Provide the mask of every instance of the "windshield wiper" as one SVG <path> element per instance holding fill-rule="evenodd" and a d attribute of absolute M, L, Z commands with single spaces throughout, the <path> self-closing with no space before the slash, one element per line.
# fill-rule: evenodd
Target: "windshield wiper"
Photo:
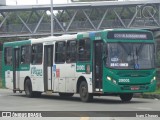
<path fill-rule="evenodd" d="M 139 55 L 143 48 L 144 44 L 141 43 L 139 47 L 137 46 L 136 45 L 135 52 L 136 58 L 134 58 L 134 65 L 135 63 L 134 67 L 135 69 L 139 69 L 139 64 L 138 63 L 139 59 Z"/>

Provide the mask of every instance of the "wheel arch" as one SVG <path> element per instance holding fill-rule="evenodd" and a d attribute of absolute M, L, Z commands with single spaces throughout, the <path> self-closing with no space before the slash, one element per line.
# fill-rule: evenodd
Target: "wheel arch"
<path fill-rule="evenodd" d="M 87 83 L 86 78 L 84 76 L 80 76 L 78 79 L 76 86 L 76 92 L 79 93 L 79 90 L 80 84 L 83 80 L 84 81 Z"/>

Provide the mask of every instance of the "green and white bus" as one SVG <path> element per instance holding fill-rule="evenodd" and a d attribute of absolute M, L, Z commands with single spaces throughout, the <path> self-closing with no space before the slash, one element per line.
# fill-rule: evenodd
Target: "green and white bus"
<path fill-rule="evenodd" d="M 155 54 L 154 39 L 152 33 L 148 31 L 144 30 L 127 30 L 124 29 L 120 30 L 106 30 L 100 31 L 79 33 L 74 35 L 64 35 L 57 37 L 50 37 L 35 39 L 24 40 L 22 41 L 4 43 L 3 48 L 3 85 L 8 88 L 13 90 L 13 92 L 20 91 L 20 92 L 25 91 L 27 97 L 37 97 L 41 95 L 41 93 L 59 93 L 60 96 L 66 97 L 70 97 L 77 93 L 80 94 L 81 101 L 86 102 L 92 100 L 93 96 L 110 95 L 119 95 L 122 101 L 129 101 L 133 98 L 133 93 L 137 93 L 150 92 L 154 91 L 156 87 L 156 83 Z"/>

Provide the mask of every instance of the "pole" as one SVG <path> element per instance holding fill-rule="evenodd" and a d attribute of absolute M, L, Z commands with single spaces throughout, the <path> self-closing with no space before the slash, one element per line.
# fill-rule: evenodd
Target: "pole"
<path fill-rule="evenodd" d="M 53 36 L 53 0 L 51 0 L 51 36 Z"/>

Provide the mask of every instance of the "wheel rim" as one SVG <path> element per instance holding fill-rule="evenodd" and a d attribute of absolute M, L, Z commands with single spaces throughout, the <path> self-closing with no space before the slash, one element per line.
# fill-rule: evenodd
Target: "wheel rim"
<path fill-rule="evenodd" d="M 81 88 L 81 93 L 82 97 L 86 97 L 87 95 L 87 89 L 85 85 L 84 84 Z"/>

